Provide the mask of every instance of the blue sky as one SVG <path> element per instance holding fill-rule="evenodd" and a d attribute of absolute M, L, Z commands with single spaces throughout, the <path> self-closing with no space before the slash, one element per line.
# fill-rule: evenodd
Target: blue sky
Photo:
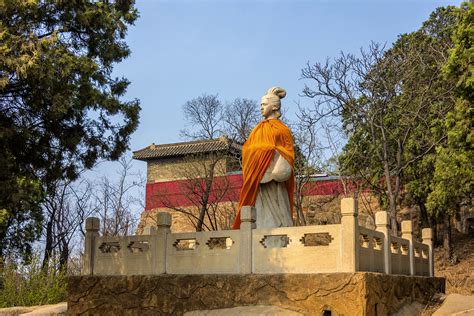
<path fill-rule="evenodd" d="M 459 1 L 375 1 L 172 1 L 148 1 L 137 1 L 140 17 L 128 31 L 127 42 L 132 52 L 130 57 L 115 67 L 116 74 L 127 78 L 132 82 L 126 98 L 140 98 L 142 108 L 140 125 L 132 137 L 130 146 L 133 151 L 154 143 L 180 142 L 179 130 L 183 128 L 182 105 L 187 101 L 204 93 L 219 94 L 221 101 L 230 101 L 238 97 L 259 99 L 270 86 L 278 85 L 287 89 L 287 98 L 282 103 L 291 119 L 296 101 L 308 104 L 309 100 L 299 97 L 305 81 L 299 80 L 301 68 L 308 62 L 324 61 L 328 57 L 336 57 L 341 51 L 357 53 L 361 47 L 366 47 L 373 41 L 389 44 L 394 42 L 399 34 L 417 30 L 436 7 L 452 4 L 459 5 Z"/>
<path fill-rule="evenodd" d="M 115 74 L 129 79 L 131 83 L 126 98 L 140 98 L 142 109 L 139 128 L 131 137 L 130 149 L 135 150 L 145 147 L 153 142 L 157 144 L 181 141 L 179 134 L 185 123 L 182 118 L 182 105 L 187 101 L 204 93 L 219 94 L 221 101 L 230 101 L 238 97 L 258 99 L 272 86 L 278 85 L 287 89 L 287 96 L 282 103 L 290 120 L 296 107 L 295 102 L 306 104 L 311 101 L 299 97 L 305 82 L 299 80 L 301 68 L 308 62 L 312 63 L 335 57 L 342 51 L 349 53 L 357 53 L 361 47 L 366 47 L 373 41 L 391 45 L 399 34 L 417 30 L 435 8 L 448 5 L 459 5 L 460 1 L 413 0 L 321 1 L 220 1 L 181 0 L 158 1 L 146 0 L 136 2 L 141 16 L 129 30 L 126 40 L 132 52 L 130 57 L 115 67 Z M 95 170 L 100 174 L 113 174 L 117 163 L 103 163 Z M 137 161 L 133 165 L 136 170 L 146 174 L 146 163 Z M 131 151 L 125 155 L 131 158 Z"/>

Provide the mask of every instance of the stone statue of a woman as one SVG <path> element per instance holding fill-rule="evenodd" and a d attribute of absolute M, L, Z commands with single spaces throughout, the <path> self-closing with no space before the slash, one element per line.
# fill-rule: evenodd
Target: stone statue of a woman
<path fill-rule="evenodd" d="M 286 91 L 279 87 L 272 87 L 261 100 L 261 112 L 264 118 L 252 131 L 242 149 L 243 175 L 243 184 L 239 204 L 239 211 L 242 206 L 250 205 L 255 206 L 257 219 L 256 228 L 292 226 L 293 222 L 291 214 L 294 188 L 294 176 L 293 172 L 294 156 L 293 139 L 289 128 L 279 119 L 281 115 L 280 109 L 281 105 L 281 99 L 285 97 Z M 240 211 L 233 226 L 236 230 L 240 225 Z"/>

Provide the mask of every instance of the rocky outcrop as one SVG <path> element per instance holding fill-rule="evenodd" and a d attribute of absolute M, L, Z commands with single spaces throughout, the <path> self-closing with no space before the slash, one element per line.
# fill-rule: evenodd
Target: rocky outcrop
<path fill-rule="evenodd" d="M 395 312 L 405 304 L 413 302 L 426 303 L 435 292 L 444 292 L 444 279 L 437 278 L 397 276 L 374 273 L 334 273 L 330 274 L 214 275 L 164 275 L 142 276 L 83 276 L 69 277 L 68 314 L 133 315 L 182 315 L 186 312 L 201 310 L 213 310 L 231 308 L 242 306 L 273 306 L 307 315 L 322 315 L 324 311 L 331 311 L 331 315 L 384 315 Z"/>

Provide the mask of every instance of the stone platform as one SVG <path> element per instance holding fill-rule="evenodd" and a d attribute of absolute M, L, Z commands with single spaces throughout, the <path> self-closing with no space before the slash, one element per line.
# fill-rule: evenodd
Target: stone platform
<path fill-rule="evenodd" d="M 388 275 L 380 273 L 358 272 L 352 273 L 302 274 L 258 274 L 240 275 L 236 274 L 190 275 L 166 275 L 98 276 L 75 276 L 69 278 L 68 291 L 68 314 L 127 315 L 183 315 L 192 311 L 226 309 L 244 306 L 272 306 L 280 310 L 308 315 L 387 315 L 397 312 L 403 305 L 418 302 L 424 305 L 436 293 L 444 293 L 445 280 L 441 278 L 414 276 Z"/>

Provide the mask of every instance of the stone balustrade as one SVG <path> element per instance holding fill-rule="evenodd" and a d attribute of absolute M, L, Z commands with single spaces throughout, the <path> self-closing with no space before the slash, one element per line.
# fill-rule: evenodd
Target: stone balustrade
<path fill-rule="evenodd" d="M 241 211 L 241 229 L 218 231 L 183 233 L 170 233 L 171 217 L 167 212 L 159 213 L 157 220 L 158 228 L 147 227 L 143 235 L 117 237 L 99 236 L 99 218 L 87 218 L 84 259 L 84 275 L 134 275 L 157 274 L 215 274 L 318 273 L 349 272 L 361 271 L 424 276 L 433 276 L 433 249 L 431 229 L 422 229 L 423 243 L 414 240 L 412 221 L 402 221 L 402 237 L 390 236 L 389 217 L 386 212 L 377 212 L 376 217 L 376 231 L 358 225 L 357 203 L 350 197 L 341 200 L 341 224 L 294 227 L 255 229 L 255 209 L 251 207 L 243 207 Z"/>

